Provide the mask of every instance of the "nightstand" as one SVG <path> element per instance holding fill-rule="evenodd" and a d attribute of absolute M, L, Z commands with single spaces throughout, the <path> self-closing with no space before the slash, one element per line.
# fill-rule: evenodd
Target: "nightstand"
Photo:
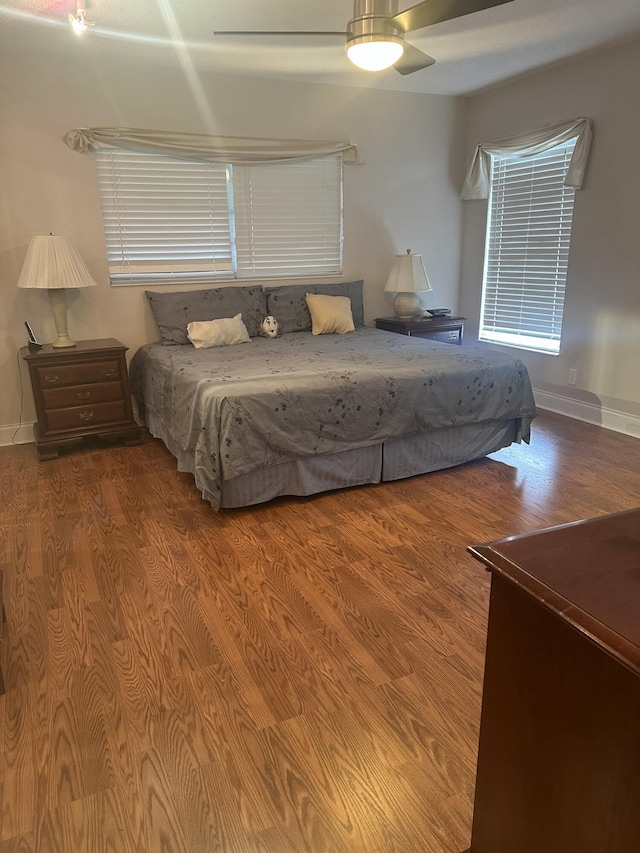
<path fill-rule="evenodd" d="M 134 421 L 125 354 L 128 348 L 115 339 L 80 341 L 74 348 L 56 349 L 49 343 L 39 351 L 26 353 L 24 357 L 28 364 L 37 416 L 34 432 L 40 460 L 56 459 L 60 449 L 71 447 L 92 435 L 108 439 L 122 438 L 127 445 L 139 444 L 141 440 L 140 428 Z"/>
<path fill-rule="evenodd" d="M 465 317 L 448 317 L 421 318 L 408 320 L 402 320 L 396 317 L 386 318 L 379 318 L 375 319 L 376 328 L 409 336 L 429 339 L 462 345 Z"/>

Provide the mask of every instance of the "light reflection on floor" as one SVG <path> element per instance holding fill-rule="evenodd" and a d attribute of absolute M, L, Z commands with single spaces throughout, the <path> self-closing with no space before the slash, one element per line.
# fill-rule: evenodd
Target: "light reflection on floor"
<path fill-rule="evenodd" d="M 557 435 L 547 430 L 541 420 L 533 422 L 530 444 L 516 444 L 492 454 L 488 458 L 499 462 L 511 469 L 513 494 L 518 496 L 524 504 L 541 504 L 548 505 L 561 500 L 561 490 L 562 467 L 560 463 L 560 449 Z"/>

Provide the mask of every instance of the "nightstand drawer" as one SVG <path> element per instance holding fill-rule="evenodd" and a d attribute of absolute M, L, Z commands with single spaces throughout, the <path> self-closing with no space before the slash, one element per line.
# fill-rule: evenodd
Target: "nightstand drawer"
<path fill-rule="evenodd" d="M 45 410 L 65 408 L 102 402 L 121 401 L 123 397 L 122 384 L 118 381 L 81 385 L 77 385 L 58 388 L 47 388 L 42 390 Z"/>
<path fill-rule="evenodd" d="M 118 360 L 106 360 L 95 362 L 48 366 L 35 368 L 39 384 L 42 389 L 70 385 L 87 384 L 120 379 L 120 365 Z"/>
<path fill-rule="evenodd" d="M 417 337 L 437 341 L 456 344 L 460 343 L 460 330 L 448 330 L 450 331 L 430 332 L 415 331 L 411 333 L 411 337 Z"/>
<path fill-rule="evenodd" d="M 88 430 L 95 426 L 116 424 L 127 420 L 124 401 L 120 400 L 112 402 L 107 402 L 62 409 L 56 409 L 46 412 L 47 432 L 76 429 Z"/>
<path fill-rule="evenodd" d="M 375 322 L 378 329 L 414 337 L 454 344 L 462 345 L 465 318 L 445 316 L 443 317 L 421 318 L 417 317 L 409 320 L 402 320 L 396 317 L 388 318 L 377 318 Z"/>

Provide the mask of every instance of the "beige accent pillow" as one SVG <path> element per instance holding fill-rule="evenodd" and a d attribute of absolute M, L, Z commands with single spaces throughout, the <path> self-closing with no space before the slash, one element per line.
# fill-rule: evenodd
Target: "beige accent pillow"
<path fill-rule="evenodd" d="M 306 293 L 306 301 L 311 317 L 313 335 L 326 334 L 342 334 L 355 331 L 350 299 L 346 296 L 334 296 Z"/>
<path fill-rule="evenodd" d="M 224 318 L 207 321 L 192 321 L 187 326 L 187 336 L 195 348 L 205 348 L 231 345 L 251 341 L 246 327 L 242 319 L 242 314 L 238 313 L 233 318 Z"/>

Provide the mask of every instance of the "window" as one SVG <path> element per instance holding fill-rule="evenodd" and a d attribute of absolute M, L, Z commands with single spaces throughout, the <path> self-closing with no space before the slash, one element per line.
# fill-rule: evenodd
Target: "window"
<path fill-rule="evenodd" d="M 479 339 L 554 354 L 559 354 L 575 190 L 564 183 L 576 142 L 574 138 L 542 153 L 528 157 L 492 155 L 491 176 Z"/>
<path fill-rule="evenodd" d="M 342 154 L 283 163 L 254 165 L 236 165 L 174 159 L 164 156 L 121 149 L 99 149 L 95 151 L 110 276 L 112 284 L 133 284 L 152 281 L 174 283 L 204 281 L 214 278 L 256 278 L 335 275 L 342 272 Z"/>

